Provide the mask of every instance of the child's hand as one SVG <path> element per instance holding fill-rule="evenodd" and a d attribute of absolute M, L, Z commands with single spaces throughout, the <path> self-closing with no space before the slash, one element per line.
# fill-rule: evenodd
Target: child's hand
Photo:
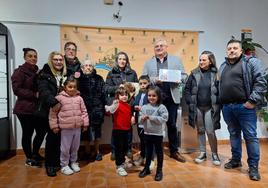
<path fill-rule="evenodd" d="M 115 105 L 119 103 L 119 101 L 120 100 L 116 99 L 114 100 L 113 101 L 113 105 Z"/>
<path fill-rule="evenodd" d="M 148 117 L 150 116 L 146 115 L 141 117 L 141 121 L 144 122 L 148 119 L 150 118 Z"/>
<path fill-rule="evenodd" d="M 140 111 L 141 107 L 142 106 L 135 105 L 134 108 L 135 111 Z"/>
<path fill-rule="evenodd" d="M 52 107 L 52 111 L 54 112 L 58 112 L 60 110 L 61 106 L 60 102 L 59 104 L 58 102 L 56 105 Z"/>
<path fill-rule="evenodd" d="M 162 81 L 158 79 L 156 79 L 155 82 L 157 84 L 162 84 Z"/>
<path fill-rule="evenodd" d="M 131 125 L 135 125 L 136 121 L 135 122 L 135 117 L 133 115 L 131 118 Z"/>
<path fill-rule="evenodd" d="M 53 133 L 57 134 L 60 130 L 57 126 L 56 128 L 54 128 L 52 129 Z"/>
<path fill-rule="evenodd" d="M 83 132 L 87 131 L 87 127 L 83 127 L 82 129 L 82 133 Z"/>

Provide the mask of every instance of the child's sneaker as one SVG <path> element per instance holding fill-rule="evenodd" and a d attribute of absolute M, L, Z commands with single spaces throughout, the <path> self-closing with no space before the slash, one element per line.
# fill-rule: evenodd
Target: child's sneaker
<path fill-rule="evenodd" d="M 220 166 L 221 164 L 221 162 L 217 153 L 212 153 L 212 161 L 215 166 Z"/>
<path fill-rule="evenodd" d="M 75 162 L 74 163 L 70 163 L 72 164 L 70 165 L 72 170 L 75 172 L 79 172 L 80 170 L 79 164 Z"/>
<path fill-rule="evenodd" d="M 137 166 L 142 166 L 140 165 L 144 164 L 144 158 L 140 156 L 135 162 L 134 160 L 134 165 Z"/>
<path fill-rule="evenodd" d="M 155 166 L 155 162 L 152 160 L 151 159 L 151 163 L 149 167 L 150 171 L 152 171 L 153 170 Z"/>
<path fill-rule="evenodd" d="M 61 173 L 65 175 L 70 175 L 74 173 L 74 172 L 68 165 L 66 166 L 61 168 Z"/>
<path fill-rule="evenodd" d="M 121 165 L 117 167 L 117 172 L 119 176 L 127 176 L 127 173 L 124 168 L 123 165 Z"/>
<path fill-rule="evenodd" d="M 198 164 L 199 164 L 205 161 L 207 157 L 206 156 L 206 152 L 200 152 L 200 154 L 196 157 L 194 161 Z"/>

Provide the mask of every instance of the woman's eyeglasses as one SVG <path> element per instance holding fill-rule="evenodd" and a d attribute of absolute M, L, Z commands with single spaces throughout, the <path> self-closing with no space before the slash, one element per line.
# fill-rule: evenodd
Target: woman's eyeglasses
<path fill-rule="evenodd" d="M 60 62 L 64 60 L 62 59 L 58 59 L 54 58 L 51 60 L 56 61 L 60 61 Z"/>

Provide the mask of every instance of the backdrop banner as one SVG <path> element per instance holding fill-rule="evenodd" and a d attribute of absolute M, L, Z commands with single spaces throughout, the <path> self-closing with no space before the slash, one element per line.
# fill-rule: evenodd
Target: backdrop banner
<path fill-rule="evenodd" d="M 64 44 L 69 41 L 72 41 L 76 43 L 78 47 L 78 53 L 77 55 L 80 61 L 90 58 L 96 63 L 96 69 L 98 74 L 102 75 L 105 79 L 108 72 L 114 64 L 115 56 L 119 51 L 123 51 L 128 54 L 131 66 L 137 73 L 140 77 L 144 63 L 154 55 L 153 48 L 154 41 L 158 38 L 164 38 L 168 43 L 168 53 L 180 57 L 184 65 L 186 73 L 188 73 L 198 65 L 198 39 L 199 31 L 182 31 L 166 30 L 168 31 L 158 30 L 135 29 L 127 28 L 113 28 L 91 27 L 82 27 L 78 26 L 62 25 L 61 28 L 61 49 L 64 53 Z"/>

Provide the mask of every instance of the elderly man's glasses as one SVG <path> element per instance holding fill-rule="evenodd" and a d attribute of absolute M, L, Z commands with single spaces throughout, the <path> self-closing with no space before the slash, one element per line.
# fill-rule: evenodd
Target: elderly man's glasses
<path fill-rule="evenodd" d="M 155 45 L 154 48 L 162 48 L 167 45 L 161 44 L 159 45 Z"/>

